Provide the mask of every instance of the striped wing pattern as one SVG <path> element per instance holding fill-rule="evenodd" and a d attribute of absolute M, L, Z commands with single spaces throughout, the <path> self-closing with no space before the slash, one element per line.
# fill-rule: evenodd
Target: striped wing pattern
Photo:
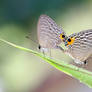
<path fill-rule="evenodd" d="M 37 29 L 38 39 L 40 45 L 45 48 L 54 48 L 61 43 L 61 39 L 59 38 L 59 34 L 64 32 L 62 30 L 62 29 L 57 26 L 57 25 L 49 16 L 45 15 L 41 15 L 38 21 Z"/>
<path fill-rule="evenodd" d="M 72 56 L 73 57 L 76 59 L 79 59 L 80 61 L 84 61 L 90 57 L 91 54 L 92 56 L 92 30 L 91 29 L 89 30 L 85 30 L 78 33 L 73 34 L 68 37 L 70 38 L 71 37 L 75 37 L 75 40 L 73 44 L 69 49 L 68 47 L 68 51 Z"/>

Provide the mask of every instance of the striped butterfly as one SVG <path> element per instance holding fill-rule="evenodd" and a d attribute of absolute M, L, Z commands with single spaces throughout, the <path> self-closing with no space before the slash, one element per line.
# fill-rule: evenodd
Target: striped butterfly
<path fill-rule="evenodd" d="M 71 34 L 71 35 L 66 38 L 65 45 L 68 49 L 64 51 L 65 53 L 70 55 L 74 60 L 75 63 L 82 64 L 86 64 L 87 62 L 87 61 L 91 60 L 92 62 L 92 29 L 88 29 L 90 30 L 85 30 L 78 33 Z"/>
<path fill-rule="evenodd" d="M 59 49 L 63 51 L 64 51 L 62 47 L 61 47 L 58 45 L 64 41 L 66 40 L 64 40 L 65 36 L 65 32 L 54 22 L 55 21 L 48 16 L 46 15 L 41 15 L 39 18 L 37 26 L 37 33 L 39 45 L 38 48 L 43 52 L 47 51 L 47 50 L 52 48 L 53 49 Z"/>

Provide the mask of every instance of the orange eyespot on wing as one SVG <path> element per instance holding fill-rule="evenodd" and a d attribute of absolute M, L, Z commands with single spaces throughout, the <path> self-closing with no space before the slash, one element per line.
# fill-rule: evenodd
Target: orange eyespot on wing
<path fill-rule="evenodd" d="M 64 34 L 60 34 L 60 38 L 62 41 L 65 37 L 65 35 Z"/>
<path fill-rule="evenodd" d="M 75 41 L 75 37 L 71 38 L 70 38 L 67 40 L 68 44 L 66 45 L 72 45 L 74 42 Z"/>

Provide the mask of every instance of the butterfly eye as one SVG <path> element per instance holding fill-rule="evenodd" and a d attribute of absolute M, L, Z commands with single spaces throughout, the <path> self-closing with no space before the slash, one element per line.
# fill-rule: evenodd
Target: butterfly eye
<path fill-rule="evenodd" d="M 62 35 L 62 38 L 65 38 L 65 35 Z"/>
<path fill-rule="evenodd" d="M 65 37 L 65 35 L 64 34 L 60 34 L 60 38 L 62 41 Z"/>
<path fill-rule="evenodd" d="M 71 42 L 71 39 L 69 37 L 68 42 Z"/>
<path fill-rule="evenodd" d="M 68 44 L 66 45 L 72 45 L 74 43 L 75 39 L 75 37 L 72 37 L 68 39 L 67 42 Z"/>

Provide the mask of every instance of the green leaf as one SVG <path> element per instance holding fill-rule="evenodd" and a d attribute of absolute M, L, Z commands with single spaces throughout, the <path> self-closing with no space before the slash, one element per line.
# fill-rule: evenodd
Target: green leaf
<path fill-rule="evenodd" d="M 45 56 L 41 53 L 39 53 L 30 49 L 19 46 L 14 44 L 2 39 L 0 39 L 0 41 L 4 42 L 12 46 L 21 50 L 29 52 L 37 56 L 38 56 L 50 64 L 54 67 L 63 72 L 79 80 L 81 80 L 79 81 L 85 84 L 91 88 L 92 88 L 92 72 L 90 72 L 84 69 L 76 67 L 76 66 L 69 64 L 66 63 L 61 61 L 60 65 L 59 63 L 56 63 L 59 61 L 55 60 L 54 60 L 46 56 Z"/>

